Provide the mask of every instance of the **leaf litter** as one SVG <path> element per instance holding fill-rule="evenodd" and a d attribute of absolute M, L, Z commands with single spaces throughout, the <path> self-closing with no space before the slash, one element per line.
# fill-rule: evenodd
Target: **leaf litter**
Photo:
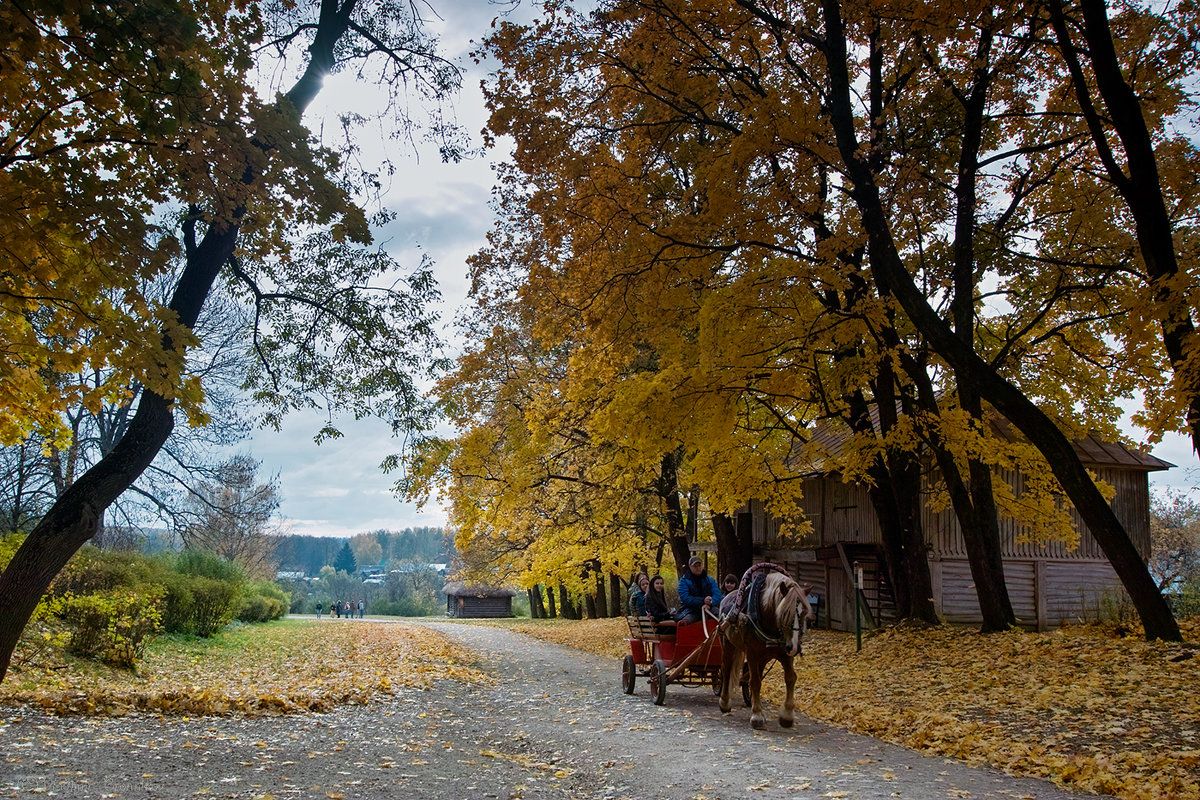
<path fill-rule="evenodd" d="M 1196 645 L 1148 642 L 1097 626 L 1065 627 L 1045 634 L 1016 631 L 985 636 L 974 630 L 946 626 L 931 628 L 894 627 L 865 638 L 859 654 L 853 634 L 810 630 L 797 669 L 797 711 L 819 720 L 921 751 L 999 768 L 1011 774 L 1049 779 L 1066 787 L 1137 800 L 1200 800 L 1200 649 Z M 518 621 L 498 624 L 543 640 L 619 659 L 628 651 L 626 621 L 622 618 L 578 621 Z M 764 698 L 778 707 L 784 699 L 782 671 L 775 667 L 764 682 Z M 1200 641 L 1200 618 L 1180 621 L 1188 642 Z"/>
<path fill-rule="evenodd" d="M 120 714 L 138 710 L 179 716 L 284 714 L 328 711 L 339 705 L 362 704 L 407 690 L 429 690 L 438 678 L 485 683 L 491 680 L 474 665 L 476 656 L 426 628 L 396 623 L 323 624 L 298 621 L 286 621 L 265 626 L 249 626 L 225 635 L 219 647 L 203 640 L 170 640 L 150 651 L 136 672 L 92 669 L 84 676 L 72 669 L 26 670 L 10 676 L 0 688 L 0 705 L 25 707 L 56 714 Z"/>

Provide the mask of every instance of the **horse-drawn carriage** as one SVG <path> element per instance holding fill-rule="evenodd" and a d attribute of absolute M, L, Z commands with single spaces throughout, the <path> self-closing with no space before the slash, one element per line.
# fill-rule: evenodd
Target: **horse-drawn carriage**
<path fill-rule="evenodd" d="M 627 616 L 630 634 L 627 640 L 630 650 L 622 659 L 622 688 L 626 694 L 634 694 L 637 676 L 648 678 L 652 700 L 660 706 L 665 702 L 667 684 L 675 684 L 690 687 L 710 686 L 715 694 L 721 694 L 721 675 L 723 652 L 715 618 L 707 614 L 701 621 L 689 624 L 656 623 L 648 616 Z M 748 699 L 748 689 L 743 681 L 743 693 Z"/>
<path fill-rule="evenodd" d="M 707 614 L 700 622 L 685 625 L 657 624 L 649 617 L 628 617 L 630 652 L 622 658 L 622 689 L 632 695 L 638 675 L 649 678 L 652 699 L 660 706 L 665 702 L 666 686 L 671 683 L 687 686 L 711 686 L 721 697 L 721 711 L 730 712 L 733 681 L 724 679 L 725 675 L 738 676 L 744 702 L 751 710 L 751 726 L 762 729 L 764 718 L 761 702 L 761 687 L 765 666 L 775 660 L 783 667 L 786 696 L 778 717 L 782 727 L 793 726 L 795 671 L 792 660 L 801 653 L 801 642 L 807 623 L 814 616 L 807 598 L 808 588 L 800 585 L 776 564 L 759 563 L 747 570 L 742 579 L 734 609 L 719 622 Z"/>

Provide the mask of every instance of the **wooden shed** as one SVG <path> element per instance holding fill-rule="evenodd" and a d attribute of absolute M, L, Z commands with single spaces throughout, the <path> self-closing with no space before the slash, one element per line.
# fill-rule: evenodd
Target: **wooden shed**
<path fill-rule="evenodd" d="M 803 487 L 805 516 L 812 524 L 812 531 L 800 541 L 781 546 L 778 535 L 779 524 L 758 501 L 742 508 L 735 522 L 739 526 L 751 526 L 757 556 L 783 565 L 801 580 L 812 585 L 820 600 L 819 625 L 848 631 L 854 628 L 854 564 L 862 566 L 864 577 L 863 598 L 867 625 L 886 623 L 896 615 L 887 573 L 880 529 L 866 486 L 843 482 L 837 473 L 806 477 Z M 1042 631 L 1072 621 L 1096 618 L 1105 603 L 1124 593 L 1120 581 L 1076 511 L 1071 512 L 1081 540 L 1074 550 L 1059 542 L 1037 543 L 1028 540 L 1027 531 L 1012 520 L 1000 520 L 1005 578 L 1017 620 L 1025 627 Z M 1149 553 L 1149 473 L 1174 466 L 1151 455 L 1091 436 L 1075 445 L 1083 464 L 1116 489 L 1111 505 L 1144 558 Z M 942 620 L 952 623 L 975 624 L 982 620 L 958 519 L 950 508 L 935 513 L 926 501 L 922 507 L 922 522 L 928 546 L 935 605 Z M 1019 496 L 1023 476 L 1015 472 L 1000 473 Z M 924 494 L 929 495 L 933 478 L 926 476 Z"/>
<path fill-rule="evenodd" d="M 454 582 L 445 585 L 443 591 L 447 596 L 447 616 L 459 618 L 483 618 L 512 617 L 512 599 L 517 593 L 513 590 L 504 588 L 473 585 Z"/>

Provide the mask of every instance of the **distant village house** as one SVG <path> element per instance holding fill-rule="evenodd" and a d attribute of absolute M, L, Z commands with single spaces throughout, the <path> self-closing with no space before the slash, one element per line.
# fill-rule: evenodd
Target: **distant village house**
<path fill-rule="evenodd" d="M 507 588 L 468 585 L 456 582 L 446 584 L 443 590 L 447 597 L 447 616 L 458 618 L 493 618 L 513 616 L 512 609 L 512 599 L 517 592 Z"/>

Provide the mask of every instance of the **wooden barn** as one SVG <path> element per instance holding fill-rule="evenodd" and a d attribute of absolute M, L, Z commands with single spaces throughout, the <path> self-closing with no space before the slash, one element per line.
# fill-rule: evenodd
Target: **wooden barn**
<path fill-rule="evenodd" d="M 512 599 L 516 593 L 510 589 L 494 587 L 467 585 L 462 583 L 447 583 L 443 590 L 447 597 L 447 616 L 458 618 L 491 618 L 512 616 Z"/>
<path fill-rule="evenodd" d="M 819 625 L 844 630 L 854 629 L 854 564 L 863 566 L 864 626 L 886 623 L 895 617 L 895 608 L 888 582 L 880 529 L 865 485 L 844 483 L 836 473 L 807 477 L 803 486 L 805 514 L 813 529 L 804 539 L 782 546 L 777 535 L 779 524 L 758 501 L 742 508 L 735 521 L 740 531 L 751 525 L 756 556 L 785 566 L 802 581 L 811 584 L 820 600 Z M 1043 631 L 1071 621 L 1095 618 L 1105 602 L 1124 594 L 1118 578 L 1077 513 L 1072 511 L 1081 540 L 1075 550 L 1056 542 L 1041 544 L 1023 541 L 1023 529 L 1011 520 L 1001 520 L 1005 577 L 1014 611 L 1022 626 Z M 1084 464 L 1117 490 L 1111 504 L 1144 558 L 1149 552 L 1149 473 L 1174 466 L 1148 454 L 1090 437 L 1075 446 Z M 923 504 L 922 522 L 929 547 L 934 601 L 940 617 L 948 623 L 974 624 L 982 621 L 959 522 L 951 508 L 936 513 Z M 1002 475 L 1020 494 L 1022 475 L 1014 472 Z"/>

